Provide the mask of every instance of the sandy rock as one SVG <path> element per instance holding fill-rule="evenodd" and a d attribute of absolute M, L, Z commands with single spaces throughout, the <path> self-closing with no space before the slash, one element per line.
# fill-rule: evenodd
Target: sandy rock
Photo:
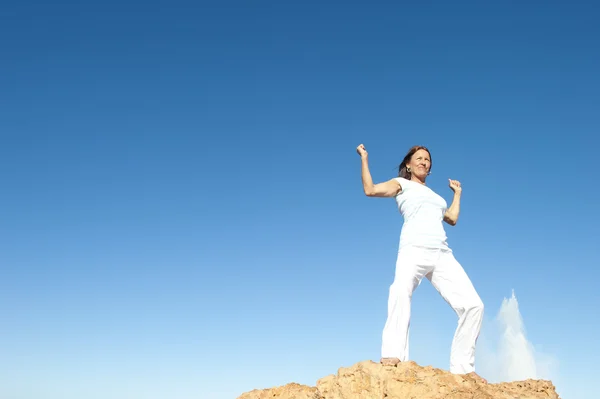
<path fill-rule="evenodd" d="M 370 361 L 363 361 L 346 368 L 341 367 L 335 375 L 326 376 L 318 380 L 315 387 L 292 383 L 279 387 L 261 390 L 255 390 L 242 394 L 238 399 L 406 399 L 560 399 L 552 382 L 544 380 L 529 380 L 496 384 L 485 384 L 469 376 L 455 375 L 443 370 L 431 367 L 422 367 L 412 361 L 400 363 L 396 366 L 386 366 Z"/>
<path fill-rule="evenodd" d="M 317 390 L 317 388 L 295 383 L 290 383 L 283 386 L 260 390 L 254 390 L 243 394 L 236 399 L 272 399 L 276 398 L 281 399 L 324 399 Z"/>

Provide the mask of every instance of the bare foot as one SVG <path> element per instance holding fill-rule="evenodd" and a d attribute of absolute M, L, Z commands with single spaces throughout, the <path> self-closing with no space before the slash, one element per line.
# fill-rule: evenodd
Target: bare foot
<path fill-rule="evenodd" d="M 382 365 L 387 366 L 396 366 L 401 361 L 397 358 L 393 358 L 381 358 L 380 362 L 381 362 Z"/>
<path fill-rule="evenodd" d="M 471 372 L 467 374 L 466 374 L 483 383 L 486 384 L 488 383 L 487 380 L 480 376 L 476 373 L 475 372 Z"/>

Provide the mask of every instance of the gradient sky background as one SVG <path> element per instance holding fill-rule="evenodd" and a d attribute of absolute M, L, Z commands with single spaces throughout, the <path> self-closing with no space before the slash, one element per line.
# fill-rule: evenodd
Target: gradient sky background
<path fill-rule="evenodd" d="M 433 2 L 410 5 L 388 2 L 150 2 L 16 2 L 4 5 L 0 27 L 0 166 L 2 173 L 0 227 L 0 397 L 4 399 L 230 399 L 248 390 L 297 382 L 307 384 L 361 360 L 378 360 L 389 285 L 392 281 L 401 221 L 393 200 L 366 198 L 362 192 L 357 144 L 366 144 L 375 181 L 393 178 L 405 151 L 416 143 L 432 150 L 433 168 L 427 184 L 450 201 L 449 177 L 464 184 L 461 219 L 456 227 L 446 226 L 449 242 L 486 304 L 485 332 L 490 330 L 503 300 L 514 288 L 529 339 L 538 351 L 559 363 L 552 377 L 563 399 L 590 398 L 585 392 L 596 386 L 599 345 L 598 177 L 600 61 L 600 9 L 588 2 Z M 447 369 L 456 316 L 426 279 L 414 294 L 410 357 L 419 363 Z"/>

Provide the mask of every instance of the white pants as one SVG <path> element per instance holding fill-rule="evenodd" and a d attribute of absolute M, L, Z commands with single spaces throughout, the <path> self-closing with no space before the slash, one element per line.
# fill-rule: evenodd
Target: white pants
<path fill-rule="evenodd" d="M 484 305 L 463 268 L 455 258 L 452 252 L 447 250 L 409 246 L 399 249 L 396 265 L 395 278 L 389 290 L 388 314 L 382 336 L 382 357 L 392 357 L 406 362 L 409 358 L 409 346 L 408 342 L 412 294 L 421 282 L 423 276 L 427 277 L 436 289 L 457 314 L 458 318 L 458 324 L 452 343 L 450 361 L 450 373 L 462 374 L 474 371 L 475 355 L 475 348 L 483 319 Z"/>

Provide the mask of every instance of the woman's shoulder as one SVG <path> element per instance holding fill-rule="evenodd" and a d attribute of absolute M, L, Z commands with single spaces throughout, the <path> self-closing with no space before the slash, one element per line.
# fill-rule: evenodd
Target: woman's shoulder
<path fill-rule="evenodd" d="M 412 183 L 411 181 L 405 178 L 401 177 L 396 177 L 392 179 L 395 180 L 402 185 L 408 185 Z"/>

